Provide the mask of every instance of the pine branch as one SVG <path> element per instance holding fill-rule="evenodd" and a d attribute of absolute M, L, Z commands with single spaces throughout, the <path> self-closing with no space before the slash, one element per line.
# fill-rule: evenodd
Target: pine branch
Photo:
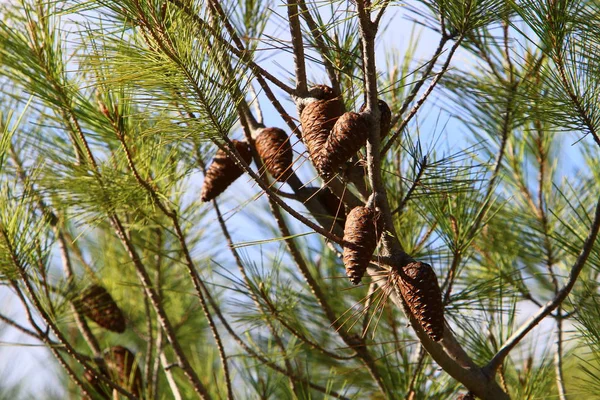
<path fill-rule="evenodd" d="M 302 11 L 301 15 L 310 30 L 311 35 L 315 41 L 318 50 L 321 56 L 326 71 L 330 80 L 333 90 L 335 94 L 341 94 L 341 88 L 335 68 L 327 56 L 328 50 L 327 45 L 323 39 L 323 36 L 327 33 L 318 27 L 315 21 L 312 17 L 308 8 L 305 0 L 298 0 L 298 5 Z"/>
<path fill-rule="evenodd" d="M 486 366 L 485 370 L 492 373 L 499 367 L 510 352 L 525 336 L 547 316 L 551 314 L 567 297 L 573 288 L 582 270 L 586 263 L 594 245 L 600 229 L 600 198 L 596 206 L 595 216 L 591 224 L 589 233 L 583 245 L 582 249 L 575 262 L 570 269 L 569 278 L 566 284 L 561 288 L 553 299 L 549 301 L 515 331 L 507 340 Z"/>
<path fill-rule="evenodd" d="M 385 155 L 396 139 L 408 125 L 408 124 L 417 113 L 418 111 L 425 102 L 445 73 L 448 69 L 453 56 L 460 45 L 463 38 L 464 37 L 460 35 L 452 47 L 451 47 L 445 62 L 442 67 L 440 73 L 439 71 L 423 94 L 411 109 L 389 140 L 383 147 L 381 151 Z"/>
<path fill-rule="evenodd" d="M 58 244 L 61 257 L 63 264 L 63 270 L 67 279 L 72 282 L 73 276 L 73 269 L 66 239 L 58 224 L 59 219 L 56 215 L 45 203 L 40 193 L 32 186 L 30 189 L 37 200 L 38 207 L 42 213 L 47 217 L 49 223 L 58 239 Z M 101 349 L 97 339 L 90 329 L 80 309 L 77 308 L 73 302 L 71 302 L 71 309 L 75 317 L 76 323 L 80 332 L 86 341 L 96 357 L 100 357 L 101 353 Z M 17 173 L 24 186 L 30 185 L 29 181 L 27 177 L 21 160 L 15 151 L 14 146 L 10 146 L 9 151 L 17 170 Z"/>
<path fill-rule="evenodd" d="M 296 94 L 303 97 L 308 91 L 307 85 L 306 70 L 304 52 L 304 48 L 298 11 L 298 5 L 295 0 L 288 0 L 287 5 L 290 33 L 294 55 L 294 60 L 296 72 Z"/>

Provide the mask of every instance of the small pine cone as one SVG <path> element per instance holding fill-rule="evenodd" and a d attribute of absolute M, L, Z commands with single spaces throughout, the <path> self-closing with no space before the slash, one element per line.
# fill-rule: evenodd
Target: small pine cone
<path fill-rule="evenodd" d="M 322 173 L 327 177 L 348 160 L 365 144 L 369 134 L 369 125 L 365 117 L 361 114 L 351 112 L 347 112 L 338 119 L 330 135 L 327 139 L 322 157 L 323 160 L 321 166 Z"/>
<path fill-rule="evenodd" d="M 342 224 L 345 224 L 346 218 L 346 214 L 345 210 L 344 205 L 339 198 L 332 193 L 328 188 L 323 188 L 318 192 L 317 197 L 319 201 L 329 213 L 332 217 L 338 219 L 336 220 Z"/>
<path fill-rule="evenodd" d="M 277 128 L 264 128 L 256 138 L 255 142 L 257 151 L 263 161 L 268 172 L 278 181 L 282 182 L 286 181 L 293 172 L 292 168 L 293 158 L 293 152 L 290 144 L 288 135 L 281 129 Z"/>
<path fill-rule="evenodd" d="M 383 138 L 388 134 L 391 127 L 392 114 L 390 109 L 386 102 L 380 99 L 379 98 L 378 104 L 380 115 L 380 137 Z M 363 112 L 366 107 L 366 103 L 360 107 L 359 112 Z"/>
<path fill-rule="evenodd" d="M 126 326 L 126 322 L 122 312 L 106 289 L 100 285 L 94 284 L 88 288 L 81 294 L 80 298 L 75 301 L 75 306 L 87 317 L 102 327 L 109 330 L 119 333 L 124 333 Z"/>
<path fill-rule="evenodd" d="M 421 262 L 412 262 L 404 267 L 400 272 L 398 282 L 401 293 L 412 314 L 418 321 L 427 334 L 436 342 L 443 338 L 444 328 L 444 310 L 441 292 L 436 275 L 432 267 L 428 264 Z"/>
<path fill-rule="evenodd" d="M 214 199 L 226 190 L 226 188 L 244 173 L 243 169 L 231 158 L 223 151 L 219 149 L 216 154 L 212 163 L 207 170 L 201 193 L 201 201 L 206 202 Z M 252 157 L 251 152 L 247 143 L 242 141 L 232 140 L 237 151 L 246 163 L 250 164 Z"/>
<path fill-rule="evenodd" d="M 330 100 L 317 100 L 310 103 L 304 108 L 301 115 L 302 137 L 311 159 L 317 170 L 321 171 L 322 163 L 322 154 L 328 137 L 338 118 L 342 115 L 343 109 L 341 102 L 338 98 Z"/>
<path fill-rule="evenodd" d="M 142 375 L 133 353 L 125 347 L 119 346 L 112 346 L 107 352 L 105 359 L 106 364 L 111 376 L 122 386 L 131 392 L 134 396 L 139 397 L 143 390 Z"/>
<path fill-rule="evenodd" d="M 359 284 L 369 264 L 372 255 L 376 248 L 381 231 L 377 226 L 378 220 L 378 214 L 374 209 L 362 206 L 358 206 L 351 210 L 347 217 L 344 230 L 344 237 L 343 260 L 346 270 L 347 275 L 353 284 Z"/>

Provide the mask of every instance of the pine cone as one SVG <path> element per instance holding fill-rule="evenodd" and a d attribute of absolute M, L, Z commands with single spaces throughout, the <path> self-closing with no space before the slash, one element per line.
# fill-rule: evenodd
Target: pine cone
<path fill-rule="evenodd" d="M 338 118 L 343 114 L 344 106 L 342 100 L 334 95 L 333 91 L 330 87 L 323 85 L 318 85 L 311 88 L 310 93 L 316 100 L 309 103 L 303 108 L 300 117 L 302 128 L 302 138 L 309 153 L 312 162 L 319 171 L 321 170 L 321 155 L 323 151 L 326 140 Z"/>
<path fill-rule="evenodd" d="M 374 209 L 360 206 L 351 210 L 347 217 L 344 230 L 344 238 L 343 259 L 347 275 L 353 284 L 359 284 L 369 264 L 372 255 L 376 248 L 381 231 L 377 226 L 378 216 Z"/>
<path fill-rule="evenodd" d="M 105 356 L 105 360 L 107 368 L 110 372 L 110 375 L 122 386 L 131 392 L 134 396 L 139 397 L 143 390 L 142 375 L 133 353 L 125 347 L 119 346 L 114 346 L 110 348 Z"/>
<path fill-rule="evenodd" d="M 123 333 L 126 328 L 126 322 L 122 312 L 106 289 L 100 285 L 94 284 L 85 290 L 81 295 L 74 303 L 75 305 L 85 316 L 104 328 L 119 333 Z"/>
<path fill-rule="evenodd" d="M 286 181 L 293 172 L 292 166 L 293 162 L 293 152 L 290 144 L 288 135 L 281 129 L 277 128 L 264 128 L 256 138 L 255 142 L 257 151 L 263 161 L 268 172 L 278 181 L 282 182 Z"/>
<path fill-rule="evenodd" d="M 385 101 L 379 99 L 378 104 L 380 115 L 380 138 L 384 138 L 388 134 L 391 127 L 391 122 L 392 116 L 391 111 L 389 107 Z M 366 109 L 366 103 L 361 106 L 359 111 L 362 112 Z"/>
<path fill-rule="evenodd" d="M 324 176 L 328 177 L 339 167 L 348 160 L 365 144 L 369 134 L 369 125 L 365 117 L 361 114 L 351 112 L 347 112 L 338 119 L 330 135 L 327 139 L 322 157 L 321 169 Z"/>
<path fill-rule="evenodd" d="M 223 151 L 219 149 L 216 154 L 212 163 L 206 172 L 201 194 L 201 201 L 206 202 L 214 199 L 226 190 L 226 188 L 244 173 L 243 169 L 231 158 Z M 246 163 L 250 164 L 252 157 L 251 152 L 246 142 L 235 140 L 232 141 L 237 151 Z"/>
<path fill-rule="evenodd" d="M 331 100 L 337 98 L 332 88 L 326 85 L 313 85 L 309 90 L 309 96 L 318 100 Z"/>
<path fill-rule="evenodd" d="M 404 267 L 398 274 L 398 282 L 401 293 L 412 314 L 418 321 L 427 334 L 435 341 L 439 341 L 443 338 L 444 328 L 444 310 L 441 292 L 436 275 L 432 267 L 428 264 L 421 262 L 412 262 Z"/>
<path fill-rule="evenodd" d="M 319 201 L 329 213 L 331 216 L 336 218 L 338 222 L 344 225 L 346 220 L 346 214 L 345 210 L 344 205 L 339 198 L 332 193 L 328 188 L 323 188 L 318 192 L 317 197 Z"/>

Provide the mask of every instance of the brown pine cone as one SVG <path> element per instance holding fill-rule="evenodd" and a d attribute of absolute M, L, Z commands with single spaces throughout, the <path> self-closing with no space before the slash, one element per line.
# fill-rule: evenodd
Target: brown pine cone
<path fill-rule="evenodd" d="M 343 109 L 340 100 L 336 99 L 330 100 L 317 100 L 310 103 L 304 108 L 301 115 L 302 137 L 311 159 L 318 171 L 321 171 L 322 163 L 322 154 L 328 137 L 334 125 L 342 113 Z"/>
<path fill-rule="evenodd" d="M 98 284 L 95 284 L 84 290 L 81 295 L 74 303 L 78 310 L 88 318 L 104 328 L 119 333 L 123 333 L 126 328 L 126 322 L 122 312 L 106 289 Z"/>
<path fill-rule="evenodd" d="M 316 168 L 320 173 L 322 159 L 321 155 L 323 151 L 325 143 L 336 121 L 344 113 L 344 105 L 340 96 L 335 96 L 333 89 L 325 85 L 315 85 L 309 89 L 310 98 L 305 100 L 308 102 L 303 106 L 300 117 L 302 129 L 302 139 L 309 153 L 310 158 Z"/>
<path fill-rule="evenodd" d="M 114 346 L 110 348 L 105 356 L 105 360 L 107 368 L 110 372 L 110 375 L 124 388 L 130 391 L 134 396 L 139 397 L 143 390 L 142 375 L 138 364 L 135 359 L 135 355 L 131 351 L 124 347 L 120 346 Z"/>
<path fill-rule="evenodd" d="M 328 177 L 337 169 L 353 156 L 366 143 L 369 133 L 369 125 L 364 115 L 352 112 L 347 112 L 340 117 L 335 124 L 330 135 L 327 139 L 322 157 L 321 170 L 324 176 Z"/>
<path fill-rule="evenodd" d="M 227 187 L 243 174 L 243 169 L 237 165 L 235 161 L 226 154 L 223 150 L 219 149 L 216 154 L 211 164 L 207 170 L 202 189 L 201 196 L 201 201 L 205 202 L 213 200 L 227 189 Z M 247 143 L 242 141 L 232 140 L 237 151 L 247 164 L 251 163 L 252 157 L 251 152 Z"/>
<path fill-rule="evenodd" d="M 264 163 L 266 169 L 277 181 L 282 182 L 286 181 L 293 172 L 292 166 L 293 162 L 293 152 L 290 144 L 288 135 L 282 129 L 276 128 L 264 128 L 256 138 L 255 142 L 257 151 Z"/>
<path fill-rule="evenodd" d="M 397 273 L 398 278 L 397 282 L 400 288 L 401 293 L 412 314 L 418 321 L 427 334 L 435 341 L 439 341 L 443 338 L 444 328 L 444 310 L 441 292 L 436 275 L 432 267 L 428 264 L 421 262 L 412 262 L 404 267 Z"/>
<path fill-rule="evenodd" d="M 380 113 L 380 138 L 384 138 L 389 132 L 391 125 L 392 114 L 390 109 L 386 102 L 380 99 L 378 101 L 378 105 Z M 366 103 L 361 106 L 359 111 L 362 112 L 366 109 Z"/>
<path fill-rule="evenodd" d="M 334 219 L 335 217 L 337 221 L 345 226 L 346 214 L 345 210 L 344 205 L 339 198 L 332 193 L 328 188 L 324 188 L 318 191 L 317 198 L 319 201 L 325 208 Z"/>
<path fill-rule="evenodd" d="M 376 248 L 381 231 L 377 226 L 378 220 L 378 214 L 374 209 L 362 206 L 358 206 L 351 210 L 347 217 L 344 230 L 343 260 L 346 270 L 347 275 L 353 284 L 359 284 L 369 264 L 372 255 Z"/>
<path fill-rule="evenodd" d="M 313 85 L 309 90 L 309 96 L 318 100 L 331 100 L 337 98 L 332 88 L 326 85 Z"/>

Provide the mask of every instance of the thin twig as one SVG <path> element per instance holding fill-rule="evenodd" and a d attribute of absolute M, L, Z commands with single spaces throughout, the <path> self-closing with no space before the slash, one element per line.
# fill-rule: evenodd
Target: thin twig
<path fill-rule="evenodd" d="M 568 281 L 558 292 L 553 299 L 549 301 L 515 331 L 511 337 L 509 337 L 500 349 L 494 356 L 485 368 L 488 372 L 493 373 L 503 361 L 512 349 L 525 337 L 528 332 L 536 326 L 565 300 L 574 286 L 578 278 L 581 271 L 585 265 L 598 235 L 598 231 L 600 228 L 600 198 L 596 207 L 594 219 L 590 227 L 590 231 L 584 242 L 583 247 L 577 259 L 571 268 Z"/>
<path fill-rule="evenodd" d="M 390 0 L 383 0 L 381 7 L 374 20 L 373 21 L 374 27 L 378 28 L 380 24 L 380 22 L 386 10 L 390 3 Z"/>
<path fill-rule="evenodd" d="M 231 24 L 227 27 L 232 38 L 238 47 L 234 46 L 205 21 L 193 11 L 193 9 L 180 0 L 167 0 L 182 10 L 197 23 L 200 28 L 209 32 L 214 38 L 218 40 L 220 44 L 230 51 L 244 63 L 256 75 L 266 78 L 282 90 L 289 94 L 293 94 L 296 92 L 290 87 L 251 60 L 251 53 L 245 49 L 242 42 L 238 40 L 237 34 L 233 35 L 231 33 Z M 214 2 L 210 5 L 218 9 Z"/>
<path fill-rule="evenodd" d="M 556 333 L 557 337 L 556 348 L 554 359 L 556 380 L 557 387 L 560 400 L 566 400 L 567 396 L 563 372 L 563 334 L 562 325 L 563 319 L 561 313 L 561 307 L 559 306 L 557 310 L 556 324 L 557 328 Z"/>
<path fill-rule="evenodd" d="M 395 140 L 402 132 L 419 110 L 448 69 L 453 56 L 462 41 L 463 36 L 460 36 L 456 41 L 452 47 L 451 47 L 446 60 L 443 65 L 441 70 L 437 73 L 428 87 L 406 116 L 402 121 L 396 131 L 382 148 L 381 152 L 385 155 L 390 148 Z"/>
<path fill-rule="evenodd" d="M 302 12 L 301 14 L 307 25 L 310 30 L 310 33 L 315 41 L 316 47 L 321 56 L 322 61 L 331 83 L 334 93 L 338 96 L 341 92 L 341 88 L 336 69 L 330 60 L 328 53 L 328 46 L 323 39 L 323 36 L 327 33 L 320 28 L 312 17 L 305 0 L 298 0 L 298 4 Z"/>
<path fill-rule="evenodd" d="M 408 202 L 411 198 L 414 192 L 421 182 L 421 179 L 427 167 L 427 158 L 425 155 L 419 162 L 418 166 L 418 170 L 416 175 L 411 185 L 406 194 L 402 199 L 399 205 L 392 212 L 392 216 L 397 214 L 401 215 Z"/>
<path fill-rule="evenodd" d="M 449 39 L 443 35 L 440 40 L 432 58 L 428 61 L 426 66 L 422 73 L 420 79 L 415 84 L 406 98 L 405 98 L 399 111 L 393 118 L 390 125 L 393 126 L 401 119 L 403 115 L 408 109 L 410 105 L 422 87 L 429 77 L 439 57 L 442 53 L 445 45 Z M 393 142 L 397 138 L 393 136 L 389 139 Z"/>
<path fill-rule="evenodd" d="M 36 198 L 38 206 L 43 215 L 45 215 L 57 238 L 60 253 L 63 265 L 63 270 L 68 281 L 73 281 L 73 267 L 63 229 L 59 227 L 59 219 L 52 209 L 44 202 L 43 198 L 36 188 L 29 181 L 21 160 L 12 144 L 9 149 L 10 154 L 17 171 L 17 174 L 23 185 L 28 185 Z M 89 327 L 84 317 L 79 309 L 71 301 L 71 309 L 75 317 L 76 324 L 80 332 L 88 345 L 97 358 L 101 355 L 101 349 L 97 339 Z"/>
<path fill-rule="evenodd" d="M 271 210 L 275 218 L 282 235 L 294 262 L 295 262 L 331 324 L 339 334 L 342 339 L 349 347 L 353 349 L 365 365 L 383 393 L 387 393 L 382 378 L 379 373 L 372 357 L 361 338 L 353 337 L 348 333 L 342 330 L 339 322 L 324 293 L 312 275 L 302 255 L 297 247 L 285 222 L 282 215 L 275 202 L 270 201 Z"/>
<path fill-rule="evenodd" d="M 422 369 L 425 366 L 424 362 L 426 354 L 425 350 L 423 346 L 419 346 L 418 350 L 417 359 L 417 365 L 414 371 L 410 371 L 412 376 L 407 393 L 406 400 L 415 400 L 417 394 L 416 385 L 417 380 L 421 373 Z"/>
<path fill-rule="evenodd" d="M 281 104 L 265 80 L 262 74 L 256 73 L 253 69 L 253 71 L 260 86 L 271 103 L 291 130 L 291 132 L 299 136 L 300 133 L 295 123 Z M 227 15 L 222 8 L 219 1 L 211 1 L 211 6 L 223 22 L 227 31 L 236 45 L 238 49 L 244 53 L 248 51 L 245 48 L 244 44 L 233 27 Z M 287 93 L 293 95 L 294 91 L 290 87 L 290 90 L 286 90 Z M 181 1 L 179 0 L 170 0 L 173 1 Z"/>
<path fill-rule="evenodd" d="M 258 309 L 265 313 L 264 308 L 257 297 L 252 288 L 252 283 L 246 272 L 246 269 L 240 255 L 236 249 L 233 241 L 219 207 L 217 201 L 213 199 L 212 203 L 218 219 L 223 235 L 226 239 L 227 244 L 245 283 L 249 290 L 250 296 Z M 285 346 L 282 341 L 271 321 L 267 318 L 265 321 L 276 343 L 280 350 L 289 377 L 293 376 L 293 369 L 285 350 Z M 295 386 L 294 381 L 290 378 L 291 387 Z"/>
<path fill-rule="evenodd" d="M 294 58 L 296 81 L 296 95 L 303 97 L 308 91 L 307 85 L 306 70 L 304 52 L 304 48 L 300 23 L 298 12 L 298 5 L 296 0 L 287 0 L 287 9 L 292 46 L 294 54 Z"/>
<path fill-rule="evenodd" d="M 279 366 L 257 352 L 245 343 L 235 331 L 223 315 L 218 305 L 214 300 L 209 291 L 206 294 L 208 300 L 221 323 L 232 337 L 250 356 L 255 358 L 266 365 L 270 368 L 286 376 L 289 376 L 287 370 Z M 316 384 L 312 382 L 312 381 L 300 376 L 294 375 L 290 377 L 299 381 L 322 393 L 344 400 L 349 400 L 348 398 L 334 391 Z"/>
<path fill-rule="evenodd" d="M 166 377 L 169 386 L 173 395 L 174 400 L 183 400 L 177 384 L 173 376 L 173 369 L 168 367 L 171 365 L 168 361 L 164 352 L 162 348 L 158 348 L 157 350 L 159 354 L 160 365 L 161 365 Z M 159 329 L 159 334 L 162 339 L 162 331 L 163 330 Z"/>
<path fill-rule="evenodd" d="M 175 229 L 176 236 L 181 246 L 186 262 L 186 266 L 193 283 L 202 308 L 216 343 L 223 368 L 227 391 L 229 400 L 233 398 L 230 375 L 225 350 L 216 326 L 211 315 L 203 295 L 204 283 L 200 280 L 196 271 L 195 265 L 190 255 L 179 221 L 176 211 L 168 209 L 163 203 L 153 187 L 146 180 L 142 178 L 136 167 L 130 151 L 125 141 L 124 133 L 120 131 L 117 124 L 113 124 L 117 137 L 120 142 L 126 157 L 129 167 L 138 183 L 149 192 L 158 208 L 170 219 Z"/>

